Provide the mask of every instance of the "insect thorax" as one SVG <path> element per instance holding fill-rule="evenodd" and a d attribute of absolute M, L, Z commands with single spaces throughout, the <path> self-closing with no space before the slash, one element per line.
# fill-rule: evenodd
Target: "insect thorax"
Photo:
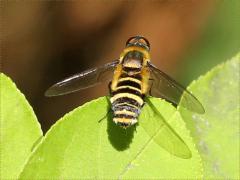
<path fill-rule="evenodd" d="M 135 68 L 140 69 L 142 67 L 143 59 L 143 54 L 141 52 L 137 51 L 131 51 L 127 53 L 124 57 L 122 63 L 123 67 L 131 68 L 133 69 Z"/>
<path fill-rule="evenodd" d="M 120 126 L 127 127 L 136 123 L 142 107 L 144 103 L 143 99 L 144 95 L 142 92 L 142 68 L 143 56 L 140 52 L 136 51 L 131 52 L 127 53 L 122 62 L 118 66 L 115 71 L 114 76 L 112 83 L 113 85 L 111 89 L 111 100 L 114 117 L 113 119 L 115 123 L 119 124 Z"/>

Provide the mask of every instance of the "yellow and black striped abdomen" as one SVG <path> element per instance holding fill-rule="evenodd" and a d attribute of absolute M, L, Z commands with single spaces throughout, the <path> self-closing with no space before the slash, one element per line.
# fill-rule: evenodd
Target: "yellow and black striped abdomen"
<path fill-rule="evenodd" d="M 115 90 L 112 90 L 111 95 L 111 101 L 113 113 L 114 117 L 113 116 L 113 121 L 123 127 L 127 127 L 136 123 L 137 123 L 137 119 L 139 115 L 144 102 L 143 100 L 144 96 L 141 92 L 141 88 L 142 84 L 141 80 L 141 76 L 140 72 L 130 76 L 126 73 L 122 73 L 118 80 Z"/>

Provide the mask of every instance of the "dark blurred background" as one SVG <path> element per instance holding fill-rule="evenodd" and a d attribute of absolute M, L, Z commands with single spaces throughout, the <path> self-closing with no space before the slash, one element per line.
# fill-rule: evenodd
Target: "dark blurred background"
<path fill-rule="evenodd" d="M 45 132 L 57 119 L 74 108 L 92 99 L 108 94 L 107 84 L 65 96 L 49 98 L 44 97 L 45 90 L 54 83 L 68 76 L 94 66 L 101 65 L 119 57 L 127 39 L 134 35 L 143 35 L 151 42 L 151 48 L 152 62 L 175 79 L 186 86 L 200 75 L 206 72 L 216 65 L 230 58 L 240 50 L 240 0 L 167 0 L 137 1 L 87 0 L 85 1 L 1 1 L 1 71 L 10 76 L 24 94 L 32 106 Z"/>

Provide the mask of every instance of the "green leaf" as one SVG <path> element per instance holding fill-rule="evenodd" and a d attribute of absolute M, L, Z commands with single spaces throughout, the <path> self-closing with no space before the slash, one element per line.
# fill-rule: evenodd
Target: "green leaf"
<path fill-rule="evenodd" d="M 158 135 L 151 137 L 142 126 L 151 127 L 151 119 L 155 119 L 160 117 L 154 115 L 152 110 L 149 105 L 145 105 L 139 119 L 141 123 L 135 128 L 131 127 L 126 130 L 116 125 L 112 120 L 111 113 L 108 113 L 109 109 L 107 97 L 103 97 L 90 102 L 74 110 L 66 115 L 61 119 L 49 130 L 41 143 L 32 155 L 19 178 L 25 179 L 55 179 L 77 179 L 82 178 L 113 179 L 140 178 L 144 179 L 149 178 L 202 178 L 202 165 L 200 157 L 196 149 L 180 115 L 173 106 L 162 100 L 154 98 L 149 99 L 154 106 L 159 107 L 161 113 L 167 122 L 183 140 L 191 152 L 192 157 L 188 159 L 179 158 L 171 154 L 159 146 L 154 140 Z M 163 139 L 163 144 L 167 145 L 167 139 Z M 159 130 L 159 134 L 164 133 Z"/>
<path fill-rule="evenodd" d="M 239 154 L 239 147 L 240 143 L 239 136 L 239 117 L 240 111 L 239 79 L 240 53 L 231 60 L 214 68 L 196 81 L 192 83 L 188 90 L 192 91 L 199 99 L 205 108 L 206 112 L 204 115 L 192 114 L 180 107 L 180 112 L 186 121 L 199 150 L 204 163 L 204 178 L 240 179 L 239 168 Z"/>
<path fill-rule="evenodd" d="M 0 76 L 0 98 L 1 103 L 0 108 L 1 112 L 0 121 L 0 136 L 1 140 L 0 144 L 1 156 L 1 165 L 0 171 L 1 179 L 16 179 L 20 173 L 24 166 L 30 154 L 34 143 L 42 136 L 42 132 L 40 126 L 32 109 L 23 95 L 17 88 L 16 86 L 8 77 L 1 73 Z"/>

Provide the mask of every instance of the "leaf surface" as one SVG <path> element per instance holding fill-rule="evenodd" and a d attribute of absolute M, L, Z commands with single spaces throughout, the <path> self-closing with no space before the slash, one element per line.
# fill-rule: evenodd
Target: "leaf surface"
<path fill-rule="evenodd" d="M 16 179 L 20 173 L 26 162 L 30 154 L 34 144 L 42 136 L 42 132 L 40 126 L 34 113 L 31 107 L 27 101 L 22 93 L 17 89 L 16 85 L 12 82 L 10 78 L 1 73 L 0 76 L 0 127 L 0 135 L 1 143 L 0 141 L 1 159 L 1 166 L 0 171 L 1 175 L 1 179 Z"/>
<path fill-rule="evenodd" d="M 187 123 L 189 129 L 190 129 L 202 157 L 204 166 L 204 178 L 240 179 L 239 169 L 240 169 L 239 165 L 240 151 L 239 147 L 240 121 L 240 94 L 239 80 L 240 54 L 225 63 L 217 66 L 210 71 L 205 75 L 201 77 L 190 85 L 189 90 L 195 94 L 204 105 L 206 112 L 204 115 L 193 114 L 180 107 L 180 111 Z"/>
<path fill-rule="evenodd" d="M 170 126 L 175 130 L 184 141 L 189 148 L 192 154 L 192 158 L 186 159 L 180 158 L 173 155 L 159 146 L 149 135 L 140 123 L 136 128 L 133 127 L 126 130 L 114 124 L 110 113 L 108 113 L 109 109 L 108 102 L 106 97 L 91 101 L 67 114 L 61 119 L 49 130 L 41 143 L 32 155 L 21 175 L 21 179 L 31 178 L 35 179 L 46 178 L 66 179 L 87 178 L 109 179 L 143 178 L 202 178 L 202 169 L 201 160 L 189 134 L 189 131 L 186 129 L 185 124 L 180 115 L 172 105 L 162 100 L 154 98 L 150 98 L 150 102 L 160 109 L 161 114 L 165 117 Z M 153 112 L 147 104 L 144 107 L 139 119 L 140 122 L 147 124 L 145 120 L 151 124 L 152 117 L 157 119 L 157 116 L 152 116 Z"/>

